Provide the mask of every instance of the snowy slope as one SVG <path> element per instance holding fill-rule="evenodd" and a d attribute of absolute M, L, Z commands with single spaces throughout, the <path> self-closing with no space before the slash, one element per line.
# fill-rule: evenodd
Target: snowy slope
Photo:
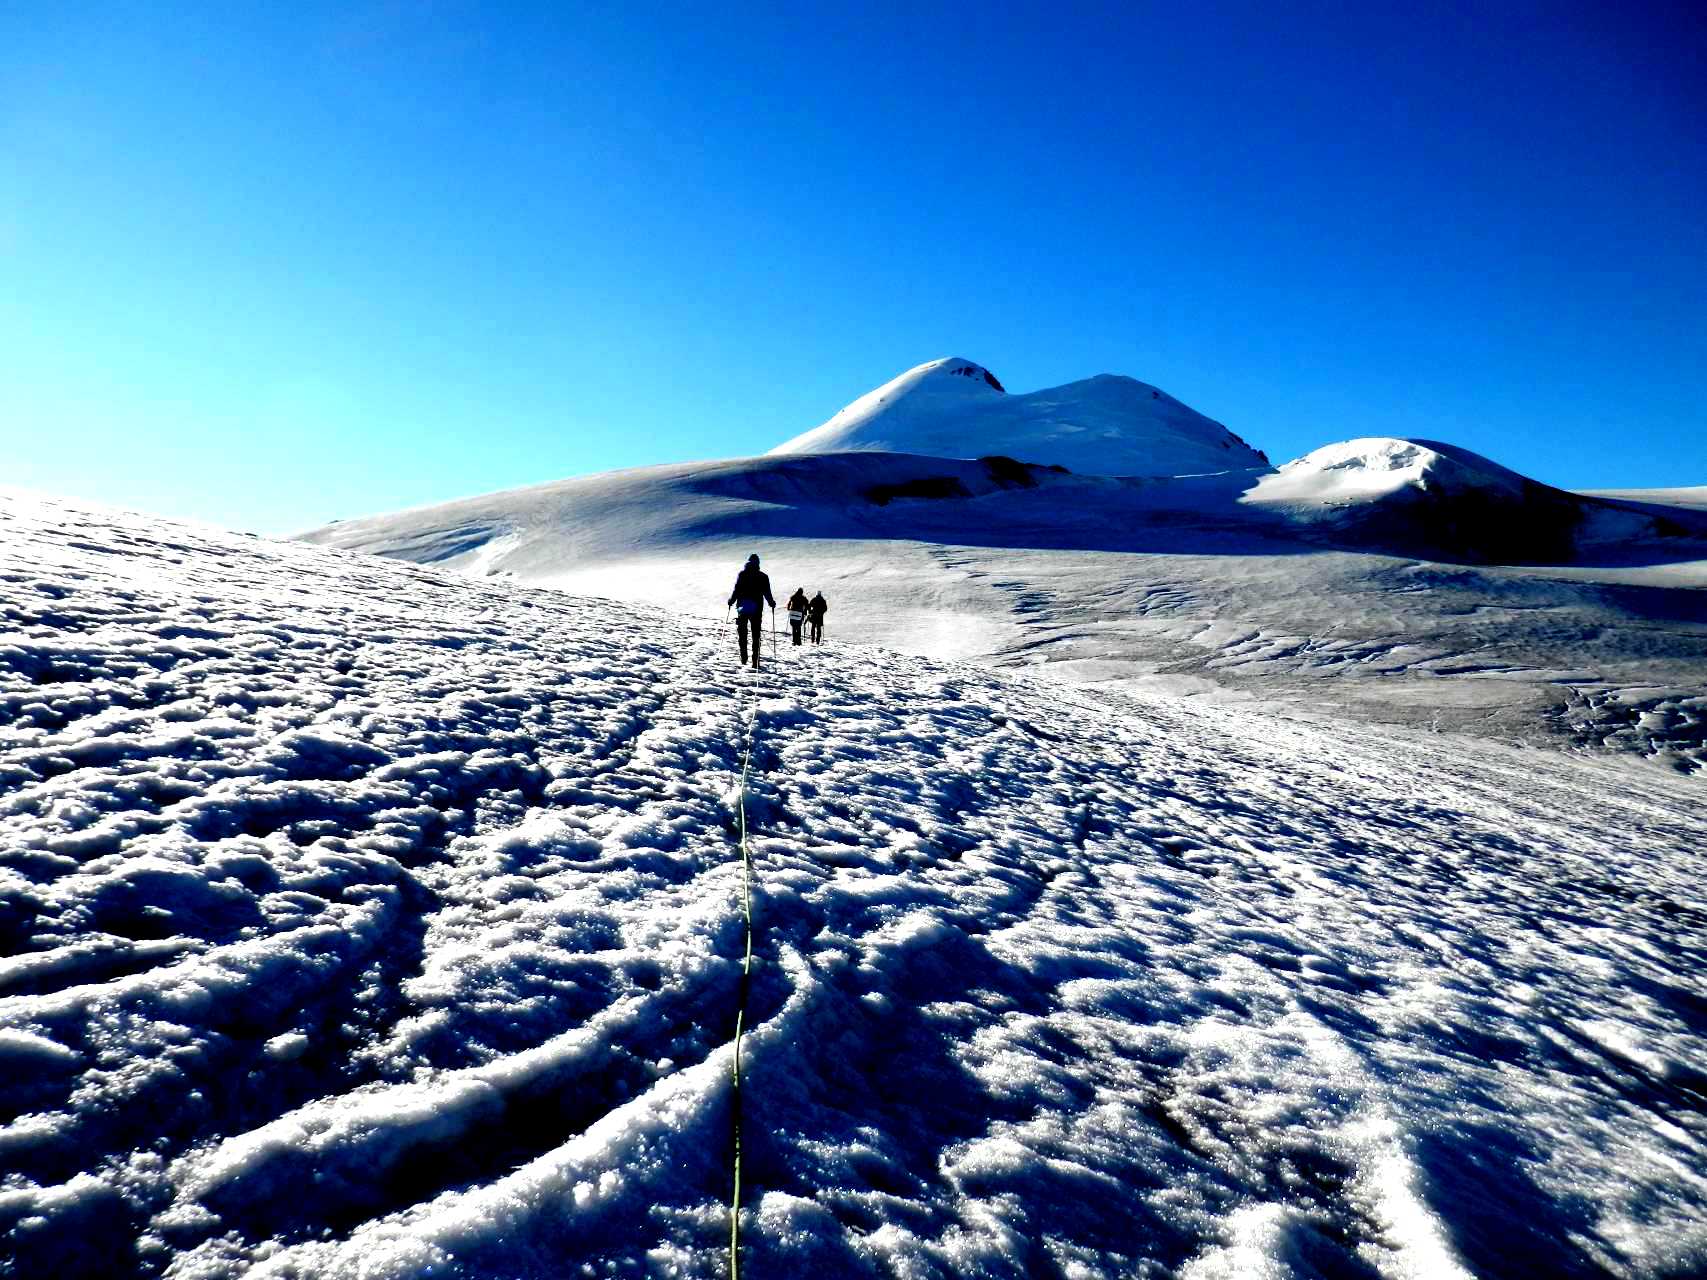
<path fill-rule="evenodd" d="M 1336 446 L 1277 472 L 1136 481 L 878 452 L 786 456 L 651 468 L 580 478 L 413 511 L 340 522 L 306 535 L 313 542 L 720 618 L 735 570 L 750 552 L 760 552 L 779 592 L 822 589 L 832 601 L 831 634 L 943 658 L 972 658 L 1079 680 L 1277 703 L 1373 720 L 1637 752 L 1682 765 L 1707 765 L 1707 520 L 1702 513 L 1560 494 L 1444 444 L 1381 440 Z M 1356 504 L 1324 487 L 1356 472 L 1363 486 Z M 1535 552 L 1536 566 L 1500 566 L 1497 553 Z M 1480 483 L 1483 475 L 1512 477 L 1504 491 Z M 1337 468 L 1335 452 L 1366 462 Z M 1390 467 L 1399 455 L 1431 461 Z"/>
<path fill-rule="evenodd" d="M 849 404 L 825 423 L 774 448 L 772 454 L 803 454 L 865 450 L 953 458 L 1001 455 L 1094 475 L 1169 476 L 1266 467 L 1267 459 L 1224 427 L 1153 387 L 1127 377 L 1104 375 L 1058 387 L 1022 394 L 1008 394 L 991 372 L 964 359 L 946 358 L 919 365 Z"/>
<path fill-rule="evenodd" d="M 1618 491 L 1572 493 L 1544 485 L 1467 449 L 1434 440 L 1370 437 L 1326 445 L 1259 478 L 1240 502 L 1283 514 L 1297 524 L 1326 532 L 1343 544 L 1438 555 L 1471 562 L 1567 564 L 1579 558 L 1652 560 L 1657 543 L 1699 540 L 1707 529 L 1707 505 L 1698 489 Z"/>
<path fill-rule="evenodd" d="M 504 1277 L 724 1274 L 731 1176 L 729 1067 L 742 938 L 734 823 L 741 755 L 750 750 L 757 948 L 743 1086 L 744 1254 L 752 1276 L 1678 1276 L 1707 1266 L 1707 1024 L 1697 982 L 1707 955 L 1707 832 L 1698 783 L 1653 771 L 1434 735 L 1404 736 L 1066 686 L 848 645 L 782 652 L 759 674 L 735 671 L 720 624 L 62 503 L 0 498 L 0 699 L 0 1104 L 0 1267 L 19 1277 Z"/>
<path fill-rule="evenodd" d="M 1580 491 L 1586 495 L 1608 499 L 1696 510 L 1707 509 L 1707 485 L 1666 488 L 1590 490 Z"/>
<path fill-rule="evenodd" d="M 1372 437 L 1323 446 L 1261 478 L 1240 501 L 1286 512 L 1294 519 L 1333 529 L 1342 538 L 1390 548 L 1413 547 L 1419 550 L 1493 562 L 1568 562 L 1584 535 L 1603 540 L 1638 537 L 1647 531 L 1640 519 L 1604 504 L 1542 485 L 1473 452 L 1437 441 Z"/>
<path fill-rule="evenodd" d="M 1248 502 L 1323 507 L 1376 503 L 1404 494 L 1420 494 L 1436 489 L 1477 489 L 1506 500 L 1520 500 L 1530 482 L 1519 474 L 1471 452 L 1437 442 L 1379 437 L 1368 437 L 1327 445 L 1288 463 L 1258 481 L 1243 499 Z"/>

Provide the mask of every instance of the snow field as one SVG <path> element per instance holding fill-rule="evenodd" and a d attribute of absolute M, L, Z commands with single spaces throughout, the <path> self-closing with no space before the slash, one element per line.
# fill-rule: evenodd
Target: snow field
<path fill-rule="evenodd" d="M 734 809 L 748 734 L 757 947 L 743 1065 L 746 1269 L 754 1276 L 1660 1276 L 1707 1266 L 1703 964 L 1707 941 L 1700 783 L 1649 771 L 1441 738 L 1301 723 L 1215 707 L 1042 683 L 860 647 L 783 648 L 762 673 L 739 672 L 723 626 L 65 504 L 0 499 L 0 676 L 0 1265 L 19 1275 L 356 1277 L 722 1274 L 728 1229 L 730 1041 L 743 943 Z"/>
<path fill-rule="evenodd" d="M 1002 488 L 984 463 L 867 452 L 802 455 L 659 467 L 575 479 L 408 512 L 340 522 L 303 536 L 310 542 L 719 618 L 732 569 L 755 549 L 790 582 L 827 592 L 833 637 L 945 659 L 1040 670 L 1064 681 L 1115 683 L 1279 706 L 1299 712 L 1643 756 L 1682 773 L 1706 770 L 1707 526 L 1692 506 L 1587 507 L 1446 444 L 1368 440 L 1329 447 L 1264 479 L 1255 471 L 1135 481 L 1033 471 L 1034 488 Z M 1475 542 L 1490 553 L 1569 526 L 1578 545 L 1562 559 L 1533 564 L 1450 563 L 1421 544 Z M 874 502 L 870 495 L 941 482 L 978 496 Z M 954 395 L 1004 396 L 966 377 L 946 376 Z M 1359 501 L 1332 496 L 1340 480 L 1365 491 Z M 980 451 L 962 423 L 959 452 Z"/>

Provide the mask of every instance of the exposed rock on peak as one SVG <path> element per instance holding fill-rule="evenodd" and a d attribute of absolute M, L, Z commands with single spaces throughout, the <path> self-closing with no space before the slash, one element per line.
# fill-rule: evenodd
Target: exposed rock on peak
<path fill-rule="evenodd" d="M 959 364 L 946 370 L 951 375 L 977 378 L 981 377 L 987 384 L 999 392 L 1005 393 L 1005 388 L 992 372 L 969 362 Z"/>

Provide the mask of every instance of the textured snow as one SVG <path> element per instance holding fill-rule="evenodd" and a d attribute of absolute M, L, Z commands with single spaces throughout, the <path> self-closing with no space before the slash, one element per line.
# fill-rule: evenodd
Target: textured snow
<path fill-rule="evenodd" d="M 1006 469 L 986 463 L 870 452 L 777 457 L 658 467 L 574 479 L 413 511 L 342 521 L 305 536 L 318 543 L 720 618 L 734 570 L 750 552 L 762 552 L 782 591 L 822 589 L 832 602 L 831 635 L 940 658 L 970 659 L 1070 680 L 1269 703 L 1314 713 L 1639 754 L 1684 769 L 1707 765 L 1707 518 L 1687 506 L 1575 497 L 1537 484 L 1448 444 L 1390 440 L 1320 451 L 1350 464 L 1145 481 Z M 1275 479 L 1365 486 L 1366 500 L 1244 501 Z M 956 486 L 964 496 L 872 498 L 872 494 L 942 493 Z"/>
<path fill-rule="evenodd" d="M 744 1059 L 744 1242 L 750 1274 L 882 1276 L 1675 1276 L 1707 1267 L 1707 1011 L 1698 988 L 1707 942 L 1701 782 L 1634 765 L 1438 735 L 1318 723 L 836 643 L 778 652 L 761 673 L 737 670 L 723 623 L 53 501 L 0 497 L 0 724 L 0 1265 L 21 1276 L 513 1277 L 724 1274 L 730 1183 L 730 1053 L 742 939 L 733 815 L 742 752 L 751 749 L 758 952 Z"/>
<path fill-rule="evenodd" d="M 983 367 L 955 357 L 919 365 L 851 403 L 823 424 L 774 448 L 773 455 L 876 451 L 956 458 L 1002 455 L 1032 462 L 1060 465 L 1079 473 L 1110 476 L 1168 476 L 1264 467 L 1268 460 L 1222 426 L 1155 388 L 1131 378 L 1109 374 L 1026 394 L 1004 394 Z"/>

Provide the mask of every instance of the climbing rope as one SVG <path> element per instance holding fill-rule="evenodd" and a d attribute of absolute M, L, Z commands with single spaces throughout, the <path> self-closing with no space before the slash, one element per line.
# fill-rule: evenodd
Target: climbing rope
<path fill-rule="evenodd" d="M 753 953 L 752 866 L 746 819 L 746 803 L 752 744 L 753 713 L 749 713 L 743 754 L 737 810 L 739 848 L 742 864 L 742 893 L 745 928 L 744 956 L 739 984 L 734 1038 L 732 1116 L 733 1180 L 730 1207 L 729 1280 L 738 1280 L 740 1273 L 740 1215 L 742 1167 L 741 1122 L 742 1045 Z"/>

